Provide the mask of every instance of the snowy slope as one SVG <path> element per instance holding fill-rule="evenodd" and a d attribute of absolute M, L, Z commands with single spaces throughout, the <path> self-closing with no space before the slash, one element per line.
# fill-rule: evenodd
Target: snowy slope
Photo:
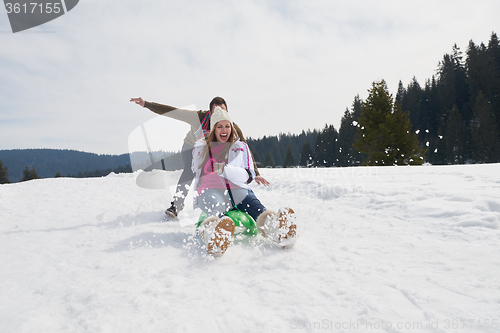
<path fill-rule="evenodd" d="M 0 186 L 0 332 L 311 332 L 324 330 L 334 332 L 500 332 L 500 165 L 468 165 L 370 168 L 289 169 L 263 169 L 262 174 L 273 183 L 269 188 L 254 186 L 256 194 L 268 208 L 277 209 L 285 204 L 294 207 L 299 216 L 298 241 L 292 250 L 283 250 L 265 242 L 261 238 L 232 245 L 223 257 L 215 260 L 206 257 L 193 227 L 162 221 L 169 199 L 163 190 L 148 190 L 137 187 L 133 175 L 112 175 L 96 179 L 46 179 Z M 184 224 L 196 220 L 199 213 L 188 206 L 179 217 Z M 166 177 L 174 181 L 180 173 L 169 172 Z"/>

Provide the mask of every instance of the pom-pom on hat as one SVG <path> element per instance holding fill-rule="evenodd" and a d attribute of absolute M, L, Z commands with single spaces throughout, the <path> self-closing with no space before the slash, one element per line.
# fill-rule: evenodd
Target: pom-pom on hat
<path fill-rule="evenodd" d="M 228 120 L 232 125 L 233 123 L 233 122 L 227 111 L 223 110 L 221 107 L 217 106 L 214 110 L 211 116 L 210 125 L 210 131 L 213 131 L 214 128 L 217 123 L 223 120 Z"/>

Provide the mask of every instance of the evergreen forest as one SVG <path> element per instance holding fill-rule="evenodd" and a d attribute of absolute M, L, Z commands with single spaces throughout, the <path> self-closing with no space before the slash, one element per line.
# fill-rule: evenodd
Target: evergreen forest
<path fill-rule="evenodd" d="M 419 156 L 426 157 L 421 161 L 438 165 L 446 164 L 489 163 L 500 162 L 500 45 L 497 35 L 493 32 L 488 44 L 475 44 L 471 39 L 464 53 L 455 43 L 450 54 L 445 54 L 439 63 L 436 74 L 421 85 L 415 78 L 405 87 L 400 80 L 395 97 L 388 95 L 393 101 L 391 108 L 392 119 L 386 118 L 390 122 L 399 116 L 401 127 L 409 126 L 411 134 L 404 140 L 413 141 L 412 134 L 416 135 L 420 148 Z M 351 107 L 345 110 L 338 130 L 328 124 L 321 130 L 303 132 L 299 135 L 287 134 L 247 140 L 258 164 L 262 167 L 292 166 L 319 167 L 366 165 L 376 165 L 381 158 L 372 161 L 366 151 L 360 150 L 361 146 L 356 143 L 365 126 L 360 124 L 363 111 L 372 108 L 357 96 L 354 97 Z M 399 147 L 384 146 L 379 148 L 379 152 L 388 154 Z M 378 165 L 397 164 L 416 164 L 392 158 L 391 163 L 381 163 Z M 377 126 L 397 128 L 394 124 L 384 123 Z M 383 80 L 373 85 L 384 84 Z M 285 154 L 289 158 L 285 164 Z"/>

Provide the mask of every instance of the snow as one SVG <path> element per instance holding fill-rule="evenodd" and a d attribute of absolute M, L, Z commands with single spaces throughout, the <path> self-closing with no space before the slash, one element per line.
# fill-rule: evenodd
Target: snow
<path fill-rule="evenodd" d="M 170 200 L 166 190 L 149 190 L 138 187 L 131 173 L 89 179 L 45 179 L 0 186 L 0 332 L 359 332 L 500 332 L 500 176 L 498 164 L 485 165 L 287 169 L 262 169 L 262 173 L 272 184 L 269 188 L 254 185 L 255 193 L 270 210 L 288 205 L 294 208 L 299 217 L 297 245 L 287 251 L 258 238 L 233 244 L 221 258 L 213 259 L 206 256 L 193 224 L 200 213 L 188 206 L 180 215 L 180 223 L 162 221 Z M 175 182 L 180 172 L 165 172 L 165 177 Z"/>

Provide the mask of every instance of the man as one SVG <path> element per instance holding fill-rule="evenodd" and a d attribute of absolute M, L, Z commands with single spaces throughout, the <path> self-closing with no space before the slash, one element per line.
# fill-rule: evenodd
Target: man
<path fill-rule="evenodd" d="M 228 112 L 226 101 L 221 97 L 217 97 L 213 98 L 209 105 L 209 110 L 205 111 L 193 111 L 180 109 L 170 106 L 146 101 L 139 97 L 137 98 L 131 98 L 131 101 L 160 115 L 164 115 L 187 123 L 191 125 L 191 129 L 186 135 L 182 148 L 182 156 L 184 168 L 178 182 L 171 206 L 165 212 L 169 218 L 173 219 L 177 218 L 178 214 L 184 207 L 184 202 L 195 174 L 191 171 L 192 155 L 195 141 L 207 136 L 210 132 L 210 118 L 214 110 L 218 106 Z M 254 162 L 254 168 L 256 173 L 255 182 L 260 185 L 268 186 L 269 182 L 261 176 L 257 167 Z M 240 128 L 235 123 L 234 126 L 241 140 L 246 143 L 246 140 Z"/>

